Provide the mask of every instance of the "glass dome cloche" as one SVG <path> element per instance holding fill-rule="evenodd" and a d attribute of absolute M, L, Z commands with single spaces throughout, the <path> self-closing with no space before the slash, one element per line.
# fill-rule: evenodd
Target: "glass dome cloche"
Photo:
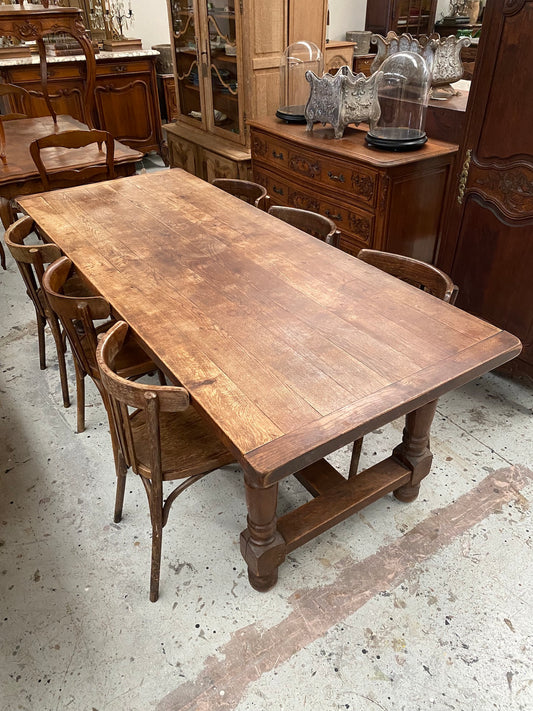
<path fill-rule="evenodd" d="M 281 57 L 280 68 L 280 103 L 275 115 L 284 121 L 298 123 L 305 123 L 304 109 L 309 97 L 310 87 L 305 75 L 308 70 L 313 71 L 318 77 L 323 75 L 323 56 L 321 50 L 313 42 L 299 41 L 288 46 Z"/>
<path fill-rule="evenodd" d="M 392 54 L 381 64 L 380 69 L 383 73 L 378 90 L 378 99 L 381 111 L 379 118 L 370 121 L 370 129 L 366 137 L 367 143 L 372 146 L 388 150 L 411 150 L 419 148 L 426 142 L 425 123 L 431 85 L 431 73 L 424 58 L 418 54 L 406 51 Z"/>

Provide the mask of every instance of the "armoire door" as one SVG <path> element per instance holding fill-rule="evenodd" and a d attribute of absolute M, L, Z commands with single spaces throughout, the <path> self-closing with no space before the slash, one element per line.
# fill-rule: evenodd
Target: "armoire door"
<path fill-rule="evenodd" d="M 533 93 L 533 0 L 489 0 L 486 7 L 480 44 L 467 110 L 465 129 L 458 156 L 457 175 L 447 202 L 446 226 L 437 263 L 440 268 L 449 273 L 460 289 L 456 305 L 518 336 L 523 342 L 523 354 L 510 364 L 515 372 L 533 375 Z"/>

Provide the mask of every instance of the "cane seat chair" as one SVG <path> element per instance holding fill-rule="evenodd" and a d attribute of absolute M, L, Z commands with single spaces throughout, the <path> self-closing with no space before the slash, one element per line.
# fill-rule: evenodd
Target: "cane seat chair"
<path fill-rule="evenodd" d="M 115 323 L 100 339 L 97 354 L 101 383 L 107 395 L 116 436 L 112 439 L 115 457 L 117 480 L 114 521 L 121 521 L 127 469 L 131 468 L 141 479 L 147 494 L 152 526 L 152 544 L 150 586 L 150 599 L 153 603 L 158 599 L 161 560 L 162 530 L 167 522 L 170 508 L 176 497 L 191 485 L 211 472 L 234 461 L 234 457 L 212 433 L 205 422 L 190 405 L 189 393 L 183 387 L 147 385 L 126 380 L 119 375 L 117 365 L 121 351 L 128 338 L 128 326 L 124 321 Z M 182 480 L 164 500 L 163 482 Z"/>
<path fill-rule="evenodd" d="M 65 131 L 53 134 L 34 140 L 30 145 L 30 154 L 36 166 L 45 190 L 115 178 L 114 163 L 114 143 L 113 138 L 109 132 L 95 129 L 89 130 L 79 130 Z M 48 153 L 47 163 L 46 165 L 40 152 L 46 149 L 62 148 L 73 149 L 86 149 L 94 144 L 98 148 L 94 152 L 94 163 L 90 164 L 86 162 L 58 169 L 58 166 L 54 164 L 54 151 Z M 104 143 L 106 147 L 105 153 L 103 149 Z"/>
<path fill-rule="evenodd" d="M 337 228 L 336 224 L 330 219 L 315 212 L 290 207 L 280 206 L 273 206 L 269 208 L 268 213 L 301 230 L 327 243 L 337 247 L 339 242 L 340 232 Z"/>
<path fill-rule="evenodd" d="M 266 189 L 262 186 L 256 183 L 250 181 L 237 179 L 217 178 L 212 181 L 212 185 L 219 188 L 260 209 L 267 210 L 269 200 Z"/>
<path fill-rule="evenodd" d="M 369 249 L 363 249 L 358 252 L 357 258 L 415 287 L 423 290 L 447 303 L 454 304 L 458 293 L 458 288 L 447 274 L 430 264 L 405 256 Z M 356 476 L 361 452 L 363 439 L 362 438 L 354 442 L 348 477 Z"/>
<path fill-rule="evenodd" d="M 75 273 L 71 260 L 64 256 L 51 263 L 43 275 L 43 288 L 51 308 L 58 318 L 65 332 L 73 353 L 76 377 L 77 405 L 77 433 L 83 432 L 85 428 L 85 376 L 90 375 L 101 395 L 107 410 L 107 400 L 100 382 L 100 374 L 96 360 L 97 335 L 108 329 L 114 322 L 109 304 L 102 296 L 94 295 L 81 297 L 65 293 L 65 286 Z M 126 343 L 117 363 L 118 371 L 124 378 L 134 378 L 156 371 L 157 367 L 150 359 L 134 339 L 130 338 Z M 94 321 L 105 321 L 97 326 Z"/>
<path fill-rule="evenodd" d="M 42 282 L 45 266 L 61 257 L 61 253 L 58 247 L 52 244 L 24 244 L 28 237 L 35 232 L 35 223 L 29 216 L 25 216 L 13 223 L 6 231 L 4 237 L 7 246 L 16 263 L 25 285 L 27 294 L 34 306 L 36 315 L 39 350 L 40 370 L 46 369 L 45 326 L 48 324 L 56 345 L 63 401 L 65 408 L 70 406 L 69 392 L 65 361 L 65 341 L 57 318 L 49 304 L 42 286 Z M 75 275 L 65 281 L 64 288 L 66 294 L 76 294 L 81 297 L 92 293 Z"/>

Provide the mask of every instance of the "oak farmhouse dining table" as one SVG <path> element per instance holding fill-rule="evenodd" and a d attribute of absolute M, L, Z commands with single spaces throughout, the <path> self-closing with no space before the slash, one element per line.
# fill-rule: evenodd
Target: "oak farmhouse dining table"
<path fill-rule="evenodd" d="M 276 584 L 279 566 L 289 552 L 391 491 L 400 501 L 413 501 L 432 463 L 428 437 L 438 397 L 517 356 L 522 346 L 517 338 L 312 237 L 181 170 L 176 169 L 24 197 L 18 202 L 37 223 L 42 233 L 59 246 L 81 273 L 111 304 L 169 378 L 187 388 L 195 405 L 242 466 L 248 513 L 247 525 L 241 536 L 241 549 L 253 588 L 266 591 Z M 323 460 L 326 455 L 400 416 L 406 416 L 403 438 L 389 458 L 348 479 Z M 294 474 L 312 495 L 309 501 L 283 516 L 276 517 L 279 482 Z"/>

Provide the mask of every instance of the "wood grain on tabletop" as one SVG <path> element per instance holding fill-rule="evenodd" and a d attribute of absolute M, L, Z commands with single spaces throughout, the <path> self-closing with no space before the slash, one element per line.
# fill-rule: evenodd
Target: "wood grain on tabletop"
<path fill-rule="evenodd" d="M 236 450 L 261 471 L 271 471 L 292 460 L 293 471 L 300 455 L 314 448 L 315 453 L 335 442 L 344 444 L 412 403 L 414 408 L 512 357 L 520 348 L 517 339 L 315 239 L 178 169 L 22 198 L 21 203 L 48 236 L 72 259 L 82 273 L 129 323 L 167 373 L 175 375 Z"/>

